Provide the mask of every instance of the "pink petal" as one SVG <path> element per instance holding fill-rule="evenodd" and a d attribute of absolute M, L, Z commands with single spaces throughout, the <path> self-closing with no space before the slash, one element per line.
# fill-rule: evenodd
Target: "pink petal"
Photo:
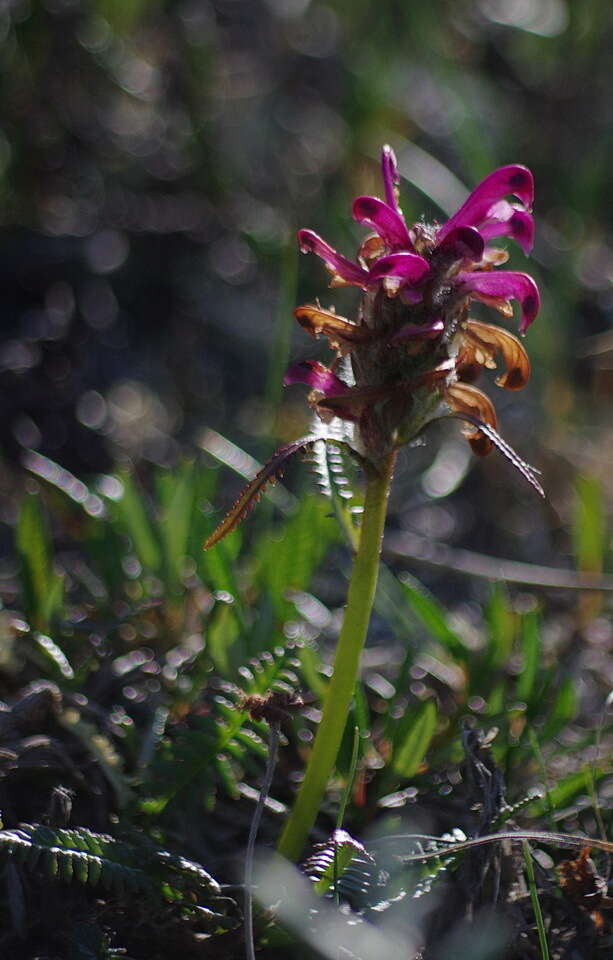
<path fill-rule="evenodd" d="M 523 273 L 508 271 L 469 272 L 458 273 L 455 280 L 462 285 L 463 292 L 469 293 L 482 294 L 489 297 L 518 300 L 521 306 L 522 316 L 519 328 L 520 333 L 524 334 L 537 315 L 540 305 L 540 295 L 535 282 L 531 277 Z"/>
<path fill-rule="evenodd" d="M 413 246 L 403 217 L 396 209 L 378 198 L 367 196 L 360 196 L 354 201 L 352 210 L 354 219 L 371 227 L 379 234 L 390 248 L 395 249 L 400 248 L 413 250 Z"/>
<path fill-rule="evenodd" d="M 338 253 L 317 234 L 313 231 L 306 229 L 298 230 L 298 239 L 300 250 L 304 253 L 312 252 L 319 256 L 330 270 L 348 283 L 360 286 L 366 286 L 368 279 L 368 273 L 356 264 Z"/>
<path fill-rule="evenodd" d="M 477 186 L 454 216 L 444 224 L 438 232 L 437 239 L 439 243 L 457 226 L 477 226 L 484 221 L 493 205 L 508 195 L 516 196 L 526 207 L 531 208 L 533 202 L 534 190 L 533 176 L 525 166 L 513 164 L 495 170 Z"/>
<path fill-rule="evenodd" d="M 437 245 L 437 249 L 444 251 L 454 260 L 469 259 L 478 262 L 482 259 L 484 248 L 484 239 L 480 230 L 470 226 L 460 226 L 455 228 L 446 235 L 442 242 Z"/>
<path fill-rule="evenodd" d="M 440 318 L 425 325 L 409 324 L 404 326 L 390 339 L 390 343 L 395 344 L 402 343 L 408 340 L 412 341 L 417 340 L 430 339 L 434 339 L 444 332 L 444 323 Z"/>
<path fill-rule="evenodd" d="M 349 387 L 328 368 L 318 361 L 302 361 L 289 367 L 285 374 L 283 382 L 285 386 L 297 383 L 303 383 L 314 389 L 320 390 L 328 396 L 338 396 L 348 391 Z"/>
<path fill-rule="evenodd" d="M 398 173 L 396 157 L 392 148 L 387 144 L 382 147 L 381 161 L 382 175 L 384 185 L 386 202 L 393 210 L 398 211 L 398 206 L 395 188 L 400 182 L 400 178 Z"/>
<path fill-rule="evenodd" d="M 492 218 L 492 214 L 498 205 L 490 210 L 488 221 L 483 225 L 478 230 L 485 241 L 499 236 L 510 236 L 518 243 L 526 254 L 530 254 L 534 241 L 534 221 L 532 215 L 528 212 L 514 208 L 511 204 L 507 204 L 508 210 L 506 217 Z"/>
<path fill-rule="evenodd" d="M 402 252 L 381 257 L 374 263 L 369 272 L 369 282 L 389 277 L 397 277 L 409 283 L 416 283 L 423 278 L 430 268 L 427 261 L 416 254 Z"/>

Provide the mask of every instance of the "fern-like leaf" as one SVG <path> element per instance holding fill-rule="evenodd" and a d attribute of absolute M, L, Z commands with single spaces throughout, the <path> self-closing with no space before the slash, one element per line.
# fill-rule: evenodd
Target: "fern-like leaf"
<path fill-rule="evenodd" d="M 215 529 L 207 539 L 204 545 L 204 549 L 209 549 L 234 530 L 255 506 L 268 486 L 275 483 L 282 475 L 288 460 L 298 452 L 313 443 L 315 438 L 307 436 L 280 447 L 242 492 L 223 520 Z"/>
<path fill-rule="evenodd" d="M 21 824 L 18 828 L 0 830 L 0 859 L 20 863 L 29 870 L 41 872 L 49 878 L 67 882 L 76 881 L 82 884 L 100 888 L 121 898 L 130 892 L 157 898 L 168 893 L 173 900 L 181 899 L 184 892 L 204 891 L 212 903 L 221 898 L 221 890 L 217 882 L 201 865 L 167 851 L 139 843 L 134 845 L 108 835 L 95 833 L 85 828 L 65 829 L 36 824 Z"/>
<path fill-rule="evenodd" d="M 337 829 L 326 843 L 317 845 L 311 857 L 301 867 L 314 884 L 315 889 L 320 895 L 334 892 L 355 905 L 372 898 L 374 889 L 378 884 L 378 871 L 374 857 L 366 851 L 363 845 L 344 830 Z"/>

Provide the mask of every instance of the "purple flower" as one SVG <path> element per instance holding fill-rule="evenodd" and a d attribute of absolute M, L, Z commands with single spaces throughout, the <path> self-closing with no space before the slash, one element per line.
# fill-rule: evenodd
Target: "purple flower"
<path fill-rule="evenodd" d="M 405 442 L 434 415 L 437 399 L 470 422 L 468 437 L 477 453 L 487 453 L 491 447 L 496 413 L 490 399 L 466 380 L 482 367 L 494 367 L 499 354 L 507 368 L 496 382 L 507 389 L 519 389 L 528 379 L 530 368 L 525 350 L 514 335 L 469 318 L 471 301 L 478 300 L 496 308 L 505 316 L 512 316 L 512 299 L 521 305 L 520 334 L 524 334 L 539 312 L 540 300 L 536 283 L 525 273 L 495 269 L 507 259 L 506 251 L 490 244 L 495 238 L 510 237 L 528 254 L 535 238 L 531 209 L 534 196 L 533 176 L 527 168 L 513 163 L 493 171 L 473 190 L 457 212 L 443 224 L 418 222 L 408 226 L 398 202 L 399 175 L 393 150 L 385 145 L 381 159 L 384 198 L 360 195 L 352 205 L 353 219 L 372 230 L 359 247 L 355 261 L 339 253 L 310 229 L 298 231 L 300 250 L 318 254 L 331 274 L 330 286 L 356 286 L 363 292 L 355 319 L 350 320 L 316 304 L 299 307 L 294 313 L 301 324 L 313 337 L 326 336 L 333 350 L 351 364 L 351 384 L 320 363 L 301 363 L 289 369 L 285 383 L 304 383 L 311 387 L 310 402 L 325 420 L 332 415 L 357 424 L 356 445 L 374 460 L 396 445 Z"/>
<path fill-rule="evenodd" d="M 318 361 L 302 361 L 288 368 L 283 383 L 309 386 L 309 403 L 323 423 L 339 421 L 328 439 L 349 444 L 364 460 L 374 464 L 400 445 L 410 442 L 430 420 L 449 415 L 463 419 L 465 434 L 474 452 L 483 456 L 496 446 L 540 493 L 544 494 L 533 469 L 514 453 L 497 433 L 496 410 L 490 398 L 472 384 L 483 368 L 494 369 L 500 357 L 505 368 L 495 381 L 498 386 L 513 391 L 523 388 L 530 375 L 530 363 L 522 342 L 512 333 L 468 316 L 473 299 L 493 306 L 506 317 L 514 315 L 510 300 L 517 300 L 521 308 L 520 333 L 524 334 L 538 313 L 540 303 L 537 286 L 528 274 L 495 269 L 507 260 L 507 252 L 489 244 L 497 237 L 511 237 L 527 255 L 533 246 L 534 226 L 531 210 L 534 191 L 532 173 L 521 165 L 507 165 L 486 176 L 446 224 L 406 223 L 398 201 L 399 176 L 393 149 L 384 145 L 381 159 L 384 199 L 362 195 L 353 202 L 353 218 L 373 231 L 360 244 L 355 261 L 343 256 L 312 230 L 304 229 L 297 234 L 301 251 L 319 255 L 331 275 L 330 287 L 355 286 L 362 291 L 354 319 L 343 317 L 317 303 L 300 306 L 293 313 L 302 327 L 313 337 L 325 336 L 336 357 L 329 368 Z M 251 481 L 205 544 L 209 548 L 238 525 L 269 485 L 281 475 L 289 458 L 322 438 L 321 430 L 281 447 Z"/>
<path fill-rule="evenodd" d="M 284 379 L 284 385 L 299 383 L 307 384 L 313 389 L 329 396 L 337 396 L 347 392 L 349 387 L 327 367 L 318 361 L 302 361 L 291 366 L 286 372 Z"/>

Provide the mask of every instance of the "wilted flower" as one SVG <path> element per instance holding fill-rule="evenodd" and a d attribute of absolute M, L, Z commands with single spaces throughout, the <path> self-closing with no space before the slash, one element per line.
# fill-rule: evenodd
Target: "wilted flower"
<path fill-rule="evenodd" d="M 472 384 L 480 367 L 494 367 L 499 353 L 506 369 L 496 382 L 508 390 L 523 388 L 530 375 L 529 359 L 519 339 L 504 329 L 469 318 L 470 301 L 479 300 L 498 309 L 506 318 L 514 315 L 510 300 L 518 300 L 521 310 L 520 333 L 525 333 L 539 310 L 539 294 L 535 283 L 527 274 L 495 269 L 508 259 L 506 251 L 490 246 L 488 241 L 501 236 L 511 236 L 527 254 L 533 245 L 533 178 L 528 168 L 512 164 L 494 171 L 479 184 L 455 215 L 442 225 L 419 222 L 408 227 L 398 203 L 398 172 L 392 148 L 384 146 L 381 161 L 385 199 L 361 195 L 353 202 L 353 218 L 373 230 L 361 244 L 354 262 L 339 254 L 311 229 L 298 231 L 300 250 L 318 254 L 331 274 L 330 286 L 358 286 L 363 292 L 355 321 L 340 316 L 317 303 L 300 307 L 294 312 L 298 321 L 313 337 L 326 336 L 336 356 L 329 368 L 318 362 L 301 362 L 287 370 L 285 384 L 304 383 L 311 387 L 310 402 L 322 420 L 338 417 L 352 426 L 352 446 L 365 457 L 376 461 L 399 445 L 409 442 L 430 419 L 453 412 L 467 420 L 466 433 L 476 453 L 487 454 L 495 441 L 496 416 L 492 401 Z"/>

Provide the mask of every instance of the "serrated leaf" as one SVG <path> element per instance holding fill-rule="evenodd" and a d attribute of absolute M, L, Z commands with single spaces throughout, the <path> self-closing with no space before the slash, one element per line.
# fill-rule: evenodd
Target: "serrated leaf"
<path fill-rule="evenodd" d="M 268 486 L 275 483 L 282 474 L 289 459 L 312 443 L 314 438 L 308 436 L 292 442 L 278 449 L 242 492 L 221 522 L 209 536 L 205 542 L 204 549 L 210 549 L 236 528 L 255 506 Z"/>

